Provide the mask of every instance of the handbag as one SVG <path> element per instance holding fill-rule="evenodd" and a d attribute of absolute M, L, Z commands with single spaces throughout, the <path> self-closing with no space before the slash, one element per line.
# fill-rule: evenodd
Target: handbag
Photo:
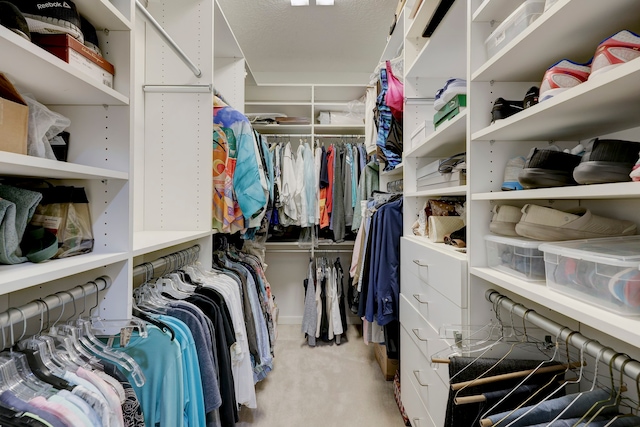
<path fill-rule="evenodd" d="M 0 264 L 19 264 L 27 261 L 40 262 L 50 258 L 54 255 L 57 249 L 57 241 L 54 236 L 40 228 L 29 227 L 28 224 L 34 214 L 36 207 L 43 197 L 40 193 L 8 185 L 0 185 Z"/>
<path fill-rule="evenodd" d="M 446 235 L 447 235 L 464 227 L 464 220 L 458 216 L 430 216 L 428 220 L 429 225 L 428 228 L 428 236 L 431 241 L 437 243 L 443 243 Z"/>
<path fill-rule="evenodd" d="M 53 186 L 49 184 L 49 188 L 35 190 L 42 193 L 42 200 L 38 206 L 30 224 L 37 227 L 42 227 L 56 236 L 58 241 L 58 250 L 53 258 L 63 258 L 92 252 L 94 240 L 89 204 L 84 188 L 68 186 Z"/>
<path fill-rule="evenodd" d="M 390 61 L 386 61 L 386 65 L 388 86 L 385 97 L 385 103 L 390 109 L 392 114 L 397 120 L 402 121 L 404 104 L 404 85 L 393 73 Z"/>

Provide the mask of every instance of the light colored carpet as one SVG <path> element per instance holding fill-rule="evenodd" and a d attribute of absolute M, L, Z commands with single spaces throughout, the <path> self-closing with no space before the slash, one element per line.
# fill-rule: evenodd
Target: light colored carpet
<path fill-rule="evenodd" d="M 253 410 L 242 407 L 238 427 L 256 426 L 261 427 L 400 427 L 404 425 L 394 399 L 392 381 L 385 381 L 373 353 L 373 348 L 364 344 L 358 327 L 349 324 L 347 335 L 349 340 L 339 345 L 319 344 L 316 348 L 308 347 L 298 325 L 279 325 L 275 352 L 274 369 L 265 380 L 256 385 L 258 408 Z"/>

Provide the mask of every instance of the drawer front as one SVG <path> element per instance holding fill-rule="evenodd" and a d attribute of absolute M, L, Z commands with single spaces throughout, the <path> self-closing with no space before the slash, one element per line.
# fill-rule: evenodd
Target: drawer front
<path fill-rule="evenodd" d="M 403 275 L 412 274 L 441 293 L 458 306 L 467 308 L 466 288 L 467 284 L 467 262 L 454 256 L 404 238 L 401 242 L 401 270 Z"/>
<path fill-rule="evenodd" d="M 410 338 L 406 329 L 401 328 L 401 352 L 402 362 L 401 377 L 402 390 L 404 391 L 406 382 L 411 382 L 419 397 L 422 405 L 426 408 L 430 419 L 437 427 L 443 427 L 445 419 L 448 396 L 448 387 L 433 369 L 431 365 Z"/>
<path fill-rule="evenodd" d="M 446 358 L 449 353 L 448 349 L 453 343 L 439 337 L 438 333 L 410 304 L 405 296 L 400 295 L 400 312 L 401 332 L 404 328 L 407 336 L 401 339 L 401 345 L 410 344 L 402 341 L 410 341 L 424 359 L 427 366 L 434 371 L 444 384 L 448 384 L 449 380 L 448 368 L 448 364 L 430 364 L 432 355 L 437 354 L 441 358 Z M 403 369 L 405 365 L 405 356 L 401 351 L 402 365 Z"/>
<path fill-rule="evenodd" d="M 412 427 L 443 427 L 441 426 L 436 426 L 434 422 L 431 418 L 426 408 L 423 404 L 411 378 L 402 369 L 401 374 L 401 400 Z"/>
<path fill-rule="evenodd" d="M 463 309 L 430 286 L 426 284 L 413 275 L 403 275 L 402 282 L 401 293 L 414 309 L 421 314 L 436 331 L 439 331 L 442 325 L 458 325 L 464 323 L 463 314 Z"/>

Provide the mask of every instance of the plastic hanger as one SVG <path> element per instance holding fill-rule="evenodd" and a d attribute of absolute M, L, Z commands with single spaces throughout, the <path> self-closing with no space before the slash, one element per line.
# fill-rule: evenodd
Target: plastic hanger
<path fill-rule="evenodd" d="M 138 387 L 142 387 L 145 383 L 146 379 L 138 363 L 130 356 L 123 352 L 115 351 L 97 338 L 93 333 L 90 319 L 84 319 L 80 316 L 86 311 L 86 294 L 83 287 L 80 288 L 83 294 L 83 299 L 84 303 L 82 312 L 76 321 L 80 334 L 80 343 L 90 352 L 119 366 L 130 374 L 134 382 Z M 96 305 L 89 310 L 89 315 L 92 310 L 98 306 L 98 286 L 93 282 L 88 282 L 94 284 L 96 288 Z"/>

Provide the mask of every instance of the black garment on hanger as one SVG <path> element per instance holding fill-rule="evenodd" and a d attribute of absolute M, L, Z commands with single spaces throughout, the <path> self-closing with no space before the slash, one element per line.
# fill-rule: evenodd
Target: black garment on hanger
<path fill-rule="evenodd" d="M 501 399 L 490 401 L 461 405 L 455 405 L 454 398 L 512 389 L 524 379 L 522 378 L 515 379 L 495 382 L 479 386 L 470 386 L 462 390 L 456 395 L 456 391 L 450 390 L 444 427 L 476 427 L 479 423 L 479 417 Z M 455 374 L 454 383 L 474 380 L 496 363 L 498 359 L 466 357 L 451 357 L 449 365 L 449 374 L 451 379 Z M 536 368 L 542 362 L 538 360 L 507 359 L 502 361 L 485 376 L 491 376 Z M 510 410 L 518 406 L 527 397 L 515 392 L 495 409 L 494 414 Z M 531 375 L 533 376 L 524 384 L 534 385 L 534 391 L 549 383 L 557 373 Z M 540 401 L 553 390 L 557 388 L 557 384 L 554 380 L 548 388 L 548 392 L 541 391 L 527 404 L 534 404 Z M 543 366 L 551 366 L 560 362 L 552 362 Z M 553 397 L 565 395 L 563 390 Z"/>
<path fill-rule="evenodd" d="M 19 350 L 26 355 L 29 367 L 35 376 L 39 379 L 51 385 L 60 390 L 73 391 L 73 386 L 65 380 L 54 375 L 46 366 L 43 362 L 38 353 L 28 349 Z"/>
<path fill-rule="evenodd" d="M 217 356 L 220 381 L 220 390 L 222 398 L 222 405 L 219 410 L 221 425 L 224 427 L 233 427 L 239 420 L 235 395 L 235 388 L 233 380 L 233 375 L 229 349 L 230 345 L 227 341 L 223 318 L 219 308 L 211 299 L 203 295 L 195 294 L 184 300 L 192 303 L 202 310 L 205 315 L 213 322 L 215 333 L 216 348 L 212 349 Z"/>

